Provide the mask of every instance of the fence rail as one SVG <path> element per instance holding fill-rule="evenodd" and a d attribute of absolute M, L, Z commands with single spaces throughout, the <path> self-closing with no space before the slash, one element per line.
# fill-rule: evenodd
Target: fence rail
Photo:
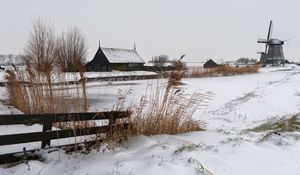
<path fill-rule="evenodd" d="M 152 79 L 156 79 L 160 78 L 160 76 L 159 74 L 156 74 L 152 75 L 132 75 L 116 76 L 98 77 L 87 77 L 85 78 L 86 82 L 98 82 L 115 81 L 123 81 L 140 80 Z M 76 81 L 58 82 L 51 83 L 54 85 L 59 85 L 70 84 L 68 85 L 76 84 L 80 84 L 82 80 L 76 80 Z M 5 81 L 4 81 L 2 82 L 0 82 L 0 87 L 4 87 L 9 83 Z M 29 83 L 25 81 L 21 83 L 27 84 Z M 47 83 L 37 83 L 40 84 L 44 85 Z"/>
<path fill-rule="evenodd" d="M 100 112 L 78 113 L 70 113 L 48 114 L 25 115 L 21 114 L 5 115 L 0 115 L 0 125 L 10 125 L 23 124 L 27 125 L 38 124 L 42 124 L 43 128 L 41 132 L 37 132 L 23 133 L 14 134 L 0 135 L 0 146 L 32 142 L 42 141 L 41 148 L 45 148 L 48 144 L 49 148 L 51 140 L 58 139 L 80 136 L 97 134 L 104 133 L 113 132 L 115 127 L 118 127 L 118 123 L 117 125 L 115 120 L 129 117 L 130 113 L 127 111 L 113 111 L 109 112 Z M 60 122 L 71 122 L 88 121 L 92 120 L 108 120 L 108 125 L 100 126 L 96 126 L 88 127 L 88 126 L 72 129 L 52 130 L 53 123 Z M 8 157 L 15 153 L 12 153 L 4 155 L 0 155 L 0 163 L 7 163 Z M 123 123 L 122 127 L 128 128 L 129 123 Z"/>

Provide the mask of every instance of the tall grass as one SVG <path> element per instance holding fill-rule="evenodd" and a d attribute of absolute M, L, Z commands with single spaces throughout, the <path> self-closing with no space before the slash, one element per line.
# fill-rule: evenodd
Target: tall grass
<path fill-rule="evenodd" d="M 25 69 L 19 69 L 14 66 L 11 70 L 7 70 L 6 75 L 7 84 L 6 88 L 8 93 L 9 102 L 18 109 L 24 113 L 28 114 L 51 113 L 78 112 L 82 112 L 86 111 L 87 107 L 87 101 L 85 93 L 79 93 L 85 90 L 85 83 L 78 85 L 69 85 L 64 74 L 57 72 L 51 72 L 47 75 L 41 74 L 34 70 L 29 62 L 25 65 Z M 60 85 L 54 85 L 53 82 L 54 79 L 59 79 Z"/>
<path fill-rule="evenodd" d="M 141 135 L 174 134 L 187 133 L 185 132 L 198 131 L 203 130 L 203 124 L 201 121 L 193 119 L 193 115 L 199 106 L 206 98 L 205 94 L 198 93 L 194 93 L 191 95 L 184 94 L 183 88 L 181 86 L 182 83 L 181 80 L 185 72 L 180 66 L 181 60 L 179 60 L 177 65 L 174 70 L 170 74 L 167 83 L 161 86 L 159 82 L 157 86 L 151 86 L 147 91 L 145 96 L 141 97 L 140 102 L 138 107 L 132 109 L 132 115 L 130 119 L 131 127 L 130 133 L 133 135 Z"/>
<path fill-rule="evenodd" d="M 259 66 L 257 65 L 252 65 L 254 66 L 238 67 L 224 66 L 220 66 L 216 68 L 200 69 L 201 68 L 189 70 L 186 75 L 186 77 L 197 78 L 215 76 L 227 76 L 236 75 L 253 73 L 257 73 L 258 71 Z"/>

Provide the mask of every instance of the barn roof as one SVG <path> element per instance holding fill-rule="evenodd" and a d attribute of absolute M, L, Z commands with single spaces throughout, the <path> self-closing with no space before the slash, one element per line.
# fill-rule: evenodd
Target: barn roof
<path fill-rule="evenodd" d="M 110 48 L 102 48 L 101 46 L 101 49 L 104 54 L 107 58 L 110 63 L 144 63 L 143 59 L 140 56 L 136 51 L 135 49 L 128 49 Z"/>
<path fill-rule="evenodd" d="M 204 63 L 203 67 L 206 68 L 212 68 L 218 66 L 218 64 L 211 59 L 210 59 L 205 63 Z"/>

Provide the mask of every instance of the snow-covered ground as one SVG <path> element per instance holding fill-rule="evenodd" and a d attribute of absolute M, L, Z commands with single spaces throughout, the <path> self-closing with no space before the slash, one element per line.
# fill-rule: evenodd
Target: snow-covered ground
<path fill-rule="evenodd" d="M 264 141 L 258 141 L 266 133 L 255 133 L 248 130 L 268 121 L 274 121 L 280 118 L 286 118 L 300 112 L 300 67 L 289 65 L 284 67 L 269 67 L 260 69 L 260 73 L 240 76 L 185 79 L 183 81 L 186 94 L 199 91 L 204 93 L 208 91 L 212 92 L 212 99 L 208 101 L 208 106 L 204 106 L 197 110 L 194 117 L 206 122 L 206 131 L 195 132 L 178 135 L 141 136 L 129 138 L 128 143 L 113 150 L 107 150 L 104 145 L 102 151 L 93 151 L 87 155 L 78 153 L 67 155 L 60 151 L 50 153 L 45 155 L 46 159 L 42 162 L 38 161 L 29 161 L 30 171 L 27 165 L 23 164 L 8 168 L 0 165 L 0 174 L 15 174 L 19 175 L 28 174 L 82 174 L 86 175 L 103 174 L 123 175 L 144 174 L 202 174 L 227 175 L 300 175 L 300 133 L 296 132 L 275 135 Z M 89 83 L 87 88 L 90 107 L 90 111 L 95 111 L 112 109 L 116 100 L 119 89 L 123 90 L 132 89 L 132 93 L 127 98 L 129 104 L 137 104 L 149 85 L 166 82 L 163 80 L 142 80 L 140 81 L 112 82 L 108 83 L 100 82 Z M 25 128 L 20 126 L 18 131 L 23 132 L 40 128 L 35 125 Z M 0 103 L 1 113 L 11 113 L 12 109 Z M 0 128 L 4 133 L 15 132 L 15 128 L 10 131 L 7 126 Z M 1 88 L 0 99 L 5 99 L 5 89 Z M 0 151 L 10 149 L 6 147 L 0 147 Z"/>

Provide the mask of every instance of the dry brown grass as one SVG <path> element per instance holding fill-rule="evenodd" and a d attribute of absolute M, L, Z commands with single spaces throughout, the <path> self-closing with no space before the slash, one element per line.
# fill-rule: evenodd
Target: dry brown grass
<path fill-rule="evenodd" d="M 85 85 L 68 85 L 65 78 L 63 74 L 58 73 L 54 74 L 53 72 L 46 76 L 38 73 L 32 68 L 31 64 L 26 64 L 25 70 L 20 70 L 15 67 L 12 69 L 7 71 L 6 74 L 7 85 L 6 87 L 8 94 L 9 102 L 14 106 L 21 111 L 26 114 L 53 113 L 78 112 L 86 112 L 86 96 L 81 93 L 85 87 L 83 88 Z M 53 85 L 53 79 L 59 79 L 61 83 L 60 85 Z M 52 80 L 47 80 L 50 76 Z"/>
<path fill-rule="evenodd" d="M 26 64 L 26 70 L 18 70 L 15 66 L 12 70 L 8 70 L 6 75 L 7 85 L 6 86 L 10 103 L 25 114 L 57 113 L 80 112 L 86 112 L 87 108 L 87 99 L 85 91 L 86 90 L 85 85 L 86 87 L 85 80 L 79 84 L 72 85 L 68 85 L 66 79 L 65 74 L 61 73 L 57 73 L 53 76 L 54 72 L 50 73 L 46 77 L 41 74 L 37 73 L 31 66 L 31 64 Z M 74 133 L 77 128 L 88 128 L 92 126 L 96 126 L 96 123 L 93 121 L 71 121 L 69 122 L 60 122 L 54 123 L 54 126 L 63 129 L 72 129 Z M 60 85 L 53 85 L 53 79 L 59 79 Z M 84 73 L 80 71 L 80 77 L 84 79 Z M 51 77 L 51 80 L 47 79 L 47 77 Z M 76 137 L 74 137 L 76 146 Z"/>
<path fill-rule="evenodd" d="M 167 84 L 163 86 L 158 85 L 155 87 L 151 86 L 147 94 L 141 98 L 140 103 L 138 107 L 133 109 L 131 119 L 130 117 L 131 128 L 130 133 L 133 135 L 148 135 L 171 134 L 177 134 L 189 132 L 194 131 L 198 131 L 203 130 L 203 124 L 201 121 L 193 119 L 192 117 L 194 113 L 199 106 L 201 102 L 206 99 L 204 94 L 199 93 L 195 93 L 191 95 L 185 95 L 181 86 L 181 80 L 184 74 L 184 70 L 181 69 L 181 67 L 176 67 L 171 73 L 168 80 Z M 149 99 L 146 98 L 148 95 Z M 178 64 L 179 66 L 182 64 Z"/>
<path fill-rule="evenodd" d="M 244 74 L 257 73 L 258 71 L 259 66 L 258 65 L 254 65 L 252 66 L 240 67 L 222 66 L 216 68 L 200 69 L 201 68 L 197 69 L 189 70 L 186 75 L 187 77 L 196 78 L 203 77 L 220 76 L 224 76 L 239 75 Z"/>
<path fill-rule="evenodd" d="M 131 134 L 134 135 L 140 135 L 138 134 L 147 135 L 172 134 L 177 134 L 189 132 L 194 131 L 198 131 L 203 129 L 203 124 L 201 121 L 192 119 L 192 116 L 195 111 L 200 103 L 199 99 L 203 99 L 201 94 L 196 93 L 186 98 L 181 94 L 175 94 L 177 90 L 173 89 L 168 92 L 173 95 L 168 95 L 167 98 L 161 98 L 162 94 L 162 90 L 158 86 L 156 93 L 151 97 L 149 102 L 144 98 L 141 99 L 140 105 L 137 109 L 133 114 L 131 118 Z"/>

